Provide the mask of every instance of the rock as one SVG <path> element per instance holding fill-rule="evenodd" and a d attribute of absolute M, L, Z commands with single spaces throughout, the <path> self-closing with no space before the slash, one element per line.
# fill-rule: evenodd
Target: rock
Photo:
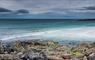
<path fill-rule="evenodd" d="M 56 56 L 50 56 L 49 55 L 48 60 L 65 60 L 63 58 Z"/>
<path fill-rule="evenodd" d="M 71 59 L 71 54 L 65 54 L 61 57 L 64 59 Z"/>
<path fill-rule="evenodd" d="M 79 59 L 75 57 L 74 57 L 70 60 L 81 60 Z"/>
<path fill-rule="evenodd" d="M 84 55 L 83 60 L 87 60 L 87 57 L 85 56 Z"/>
<path fill-rule="evenodd" d="M 41 51 L 35 49 L 31 49 L 33 50 L 30 50 L 25 53 L 24 54 L 22 58 L 22 59 L 26 59 L 39 60 L 47 60 L 47 57 L 45 53 Z"/>
<path fill-rule="evenodd" d="M 89 55 L 88 60 L 95 60 L 95 53 L 93 53 Z"/>

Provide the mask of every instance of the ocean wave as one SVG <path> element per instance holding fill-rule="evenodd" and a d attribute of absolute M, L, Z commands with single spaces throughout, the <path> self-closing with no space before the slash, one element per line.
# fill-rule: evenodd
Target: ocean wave
<path fill-rule="evenodd" d="M 33 32 L 29 31 L 28 33 L 23 33 L 10 35 L 6 35 L 2 37 L 1 38 L 2 41 L 6 41 L 11 40 L 9 41 L 14 40 L 23 40 L 34 39 L 38 39 L 49 40 L 47 39 L 52 40 L 80 40 L 81 41 L 85 40 L 89 41 L 87 40 L 91 41 L 95 41 L 95 27 L 78 27 L 74 28 L 70 28 L 56 29 L 47 30 L 43 31 Z M 16 30 L 15 32 L 17 32 Z"/>

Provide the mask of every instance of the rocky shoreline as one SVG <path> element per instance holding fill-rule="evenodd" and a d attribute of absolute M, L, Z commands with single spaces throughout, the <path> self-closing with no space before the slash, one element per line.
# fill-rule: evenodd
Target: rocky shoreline
<path fill-rule="evenodd" d="M 6 44 L 2 43 L 2 40 L 0 43 L 0 60 L 95 60 L 95 45 L 94 41 L 93 43 L 82 43 L 74 46 L 68 45 L 61 45 L 57 42 L 53 41 L 50 41 L 46 40 L 48 41 L 33 40 L 22 41 L 18 40 L 19 41 L 11 42 Z"/>

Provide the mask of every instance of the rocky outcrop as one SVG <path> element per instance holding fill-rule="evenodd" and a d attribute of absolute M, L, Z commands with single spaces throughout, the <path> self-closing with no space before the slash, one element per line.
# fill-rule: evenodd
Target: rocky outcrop
<path fill-rule="evenodd" d="M 1 40 L 0 45 L 0 60 L 4 59 L 6 60 L 10 59 L 8 60 L 95 60 L 95 47 L 94 47 L 95 45 L 93 44 L 82 44 L 74 46 L 65 45 L 61 45 L 56 42 L 50 41 L 45 41 L 47 42 L 43 41 L 18 41 L 7 44 L 3 44 Z"/>

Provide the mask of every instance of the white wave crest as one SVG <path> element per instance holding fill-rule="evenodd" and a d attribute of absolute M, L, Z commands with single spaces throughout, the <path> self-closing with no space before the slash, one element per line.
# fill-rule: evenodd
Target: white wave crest
<path fill-rule="evenodd" d="M 81 40 L 85 41 L 83 40 L 91 41 L 95 41 L 95 27 L 81 27 L 77 28 L 69 28 L 59 29 L 55 29 L 44 31 L 34 32 L 24 33 L 17 35 L 18 34 L 14 35 L 16 34 L 12 35 L 6 36 L 2 38 L 0 39 L 4 41 L 11 40 L 21 40 L 34 39 L 46 39 L 59 40 L 79 40 L 83 41 Z"/>

